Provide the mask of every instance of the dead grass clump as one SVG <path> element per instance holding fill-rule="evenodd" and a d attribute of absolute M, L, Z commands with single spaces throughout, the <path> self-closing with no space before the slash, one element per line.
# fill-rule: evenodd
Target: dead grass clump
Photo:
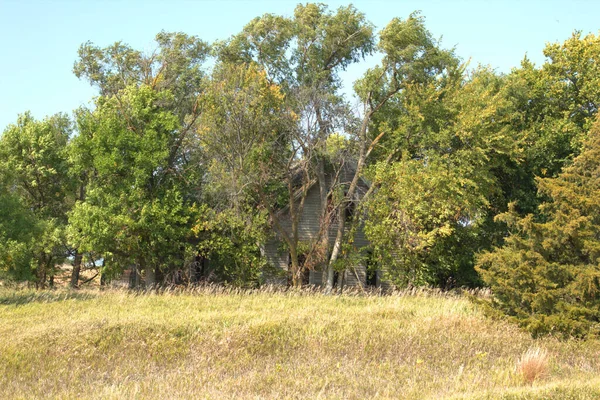
<path fill-rule="evenodd" d="M 549 365 L 548 354 L 546 350 L 537 347 L 528 349 L 521 357 L 517 365 L 517 370 L 525 382 L 530 384 L 539 379 L 547 375 Z"/>

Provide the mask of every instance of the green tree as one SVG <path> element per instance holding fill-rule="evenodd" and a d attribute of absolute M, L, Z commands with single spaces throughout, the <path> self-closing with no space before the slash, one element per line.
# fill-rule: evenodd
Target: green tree
<path fill-rule="evenodd" d="M 92 173 L 87 184 L 85 200 L 77 203 L 69 218 L 71 237 L 82 250 L 101 254 L 113 263 L 114 268 L 135 267 L 135 272 L 144 271 L 146 286 L 151 287 L 156 284 L 156 275 L 176 266 L 181 266 L 189 247 L 192 217 L 194 213 L 194 199 L 188 196 L 191 183 L 180 172 L 181 165 L 173 162 L 172 149 L 179 144 L 181 129 L 177 116 L 159 106 L 172 100 L 172 96 L 165 90 L 158 92 L 145 85 L 139 87 L 129 86 L 110 98 L 100 97 L 93 113 L 93 132 L 86 137 L 87 160 L 91 165 Z"/>
<path fill-rule="evenodd" d="M 13 193 L 6 192 L 5 187 L 0 188 L 0 278 L 4 279 L 20 281 L 35 281 L 35 275 L 36 261 L 34 258 L 34 254 L 31 250 L 40 234 L 37 220 L 34 214 L 24 206 L 18 197 Z"/>
<path fill-rule="evenodd" d="M 242 284 L 245 278 L 249 284 L 258 283 L 259 273 L 264 268 L 264 261 L 260 256 L 259 247 L 265 240 L 268 209 L 274 216 L 278 208 L 287 201 L 284 197 L 287 165 L 294 157 L 291 153 L 289 143 L 295 119 L 285 102 L 284 96 L 279 87 L 268 80 L 265 72 L 255 64 L 217 64 L 202 99 L 204 112 L 199 119 L 197 134 L 207 168 L 205 178 L 204 203 L 210 207 L 209 216 L 202 215 L 195 228 L 200 241 L 199 246 L 200 253 L 211 260 L 211 265 L 222 280 Z"/>
<path fill-rule="evenodd" d="M 255 63 L 265 72 L 268 80 L 278 85 L 285 96 L 285 101 L 297 117 L 295 128 L 286 127 L 287 147 L 282 154 L 286 158 L 272 164 L 277 168 L 264 169 L 265 173 L 273 178 L 279 177 L 285 192 L 289 222 L 280 220 L 282 216 L 273 209 L 275 191 L 268 185 L 268 192 L 262 192 L 261 206 L 270 210 L 271 222 L 289 248 L 291 256 L 291 277 L 294 285 L 300 284 L 303 271 L 298 259 L 300 255 L 298 251 L 299 240 L 298 227 L 308 189 L 314 181 L 319 183 L 322 208 L 321 213 L 322 228 L 319 237 L 309 244 L 308 253 L 319 254 L 320 247 L 329 250 L 327 223 L 331 210 L 327 208 L 328 200 L 337 182 L 327 182 L 325 177 L 327 137 L 338 129 L 342 130 L 353 122 L 349 107 L 339 93 L 341 83 L 339 72 L 371 53 L 374 45 L 373 28 L 364 15 L 351 6 L 341 7 L 332 12 L 325 5 L 309 3 L 296 6 L 293 17 L 287 18 L 268 14 L 253 20 L 237 35 L 225 42 L 217 44 L 219 59 L 225 63 Z M 328 264 L 327 250 L 319 263 L 326 268 Z M 339 165 L 328 164 L 334 168 L 339 169 Z"/>
<path fill-rule="evenodd" d="M 290 142 L 293 157 L 287 165 L 288 198 L 289 202 L 288 210 L 291 221 L 289 229 L 277 229 L 283 237 L 288 236 L 294 282 L 298 281 L 302 272 L 298 262 L 297 221 L 303 210 L 303 201 L 312 181 L 318 182 L 322 206 L 320 235 L 308 245 L 309 258 L 312 253 L 323 255 L 320 263 L 325 271 L 327 287 L 333 287 L 334 268 L 348 238 L 344 215 L 349 203 L 357 201 L 356 191 L 369 157 L 387 131 L 377 129 L 375 119 L 378 114 L 390 111 L 400 94 L 412 85 L 435 81 L 458 67 L 458 62 L 451 51 L 441 49 L 439 44 L 425 28 L 423 20 L 417 13 L 404 20 L 394 18 L 381 33 L 377 45 L 372 26 L 354 7 L 341 7 L 335 12 L 329 12 L 324 5 L 308 4 L 296 8 L 294 18 L 286 18 L 269 15 L 253 20 L 241 34 L 224 43 L 218 45 L 220 58 L 227 62 L 256 62 L 266 71 L 268 77 L 279 84 L 298 117 L 298 125 Z M 360 116 L 353 115 L 338 90 L 341 85 L 339 72 L 375 50 L 383 54 L 381 65 L 369 71 L 354 87 L 364 106 Z M 342 162 L 329 158 L 328 139 L 336 130 L 345 134 L 350 140 L 346 157 Z M 355 165 L 355 174 L 347 180 L 336 173 L 345 162 Z M 329 223 L 333 214 L 338 215 L 338 226 L 331 240 Z M 328 182 L 325 173 L 326 168 L 333 169 L 334 182 Z M 273 224 L 283 226 L 272 212 L 271 217 Z M 342 191 L 342 196 L 334 196 L 334 191 Z M 330 198 L 336 198 L 336 203 L 331 207 Z"/>
<path fill-rule="evenodd" d="M 506 77 L 510 98 L 515 104 L 513 127 L 524 141 L 523 162 L 518 165 L 506 164 L 505 168 L 499 169 L 498 174 L 503 176 L 505 198 L 509 201 L 515 201 L 515 210 L 523 214 L 535 212 L 541 198 L 537 196 L 535 177 L 550 177 L 557 176 L 563 166 L 580 152 L 582 141 L 595 118 L 600 94 L 600 37 L 590 34 L 583 37 L 580 32 L 575 32 L 571 37 L 562 43 L 550 43 L 543 49 L 546 60 L 539 68 L 525 57 L 520 68 L 514 70 Z"/>
<path fill-rule="evenodd" d="M 377 252 L 388 269 L 388 276 L 401 285 L 444 284 L 473 284 L 476 280 L 472 260 L 476 249 L 486 244 L 486 223 L 489 215 L 494 215 L 496 204 L 502 202 L 500 185 L 494 169 L 508 160 L 517 160 L 520 153 L 519 143 L 511 124 L 513 105 L 508 99 L 502 78 L 485 69 L 476 70 L 466 79 L 459 68 L 452 74 L 428 82 L 416 83 L 403 91 L 398 103 L 380 123 L 380 128 L 391 131 L 382 141 L 383 149 L 378 150 L 378 160 L 371 167 L 372 182 L 377 188 L 367 205 L 366 231 Z"/>
<path fill-rule="evenodd" d="M 478 259 L 478 269 L 493 292 L 492 306 L 519 322 L 535 335 L 554 333 L 577 336 L 600 335 L 600 122 L 596 122 L 584 143 L 582 152 L 555 178 L 537 178 L 539 191 L 549 199 L 540 206 L 540 214 L 537 218 L 532 214 L 522 218 L 513 210 L 498 217 L 510 226 L 511 232 L 504 246 L 481 254 Z"/>
<path fill-rule="evenodd" d="M 202 161 L 199 157 L 200 153 L 194 132 L 198 119 L 202 112 L 202 105 L 199 100 L 204 89 L 205 73 L 203 66 L 210 51 L 208 44 L 194 36 L 178 33 L 161 32 L 155 36 L 156 48 L 152 53 L 146 54 L 136 50 L 125 44 L 118 42 L 105 48 L 98 47 L 89 42 L 82 45 L 79 50 L 79 58 L 76 62 L 73 70 L 76 76 L 87 81 L 93 86 L 99 89 L 101 97 L 108 99 L 114 98 L 118 103 L 125 88 L 132 87 L 146 87 L 157 93 L 166 93 L 155 106 L 175 116 L 179 126 L 169 149 L 168 163 L 172 171 L 190 183 L 190 194 L 198 191 L 197 184 L 203 173 L 202 168 L 198 168 Z M 93 129 L 93 123 L 82 121 L 82 129 Z M 83 160 L 80 155 L 73 155 L 75 159 Z M 81 110 L 78 114 L 85 115 Z M 80 147 L 86 148 L 82 143 Z"/>
<path fill-rule="evenodd" d="M 259 244 L 266 242 L 266 214 L 249 210 L 240 213 L 232 208 L 221 210 L 204 206 L 192 230 L 199 241 L 197 246 L 198 254 L 210 260 L 210 274 L 222 283 L 245 287 L 256 287 L 263 281 L 262 276 L 268 269 L 264 258 L 260 252 Z"/>
<path fill-rule="evenodd" d="M 77 111 L 76 116 L 78 134 L 73 140 L 71 155 L 74 176 L 79 184 L 79 203 L 71 218 L 70 238 L 82 244 L 87 251 L 103 257 L 108 263 L 106 273 L 116 272 L 123 267 L 137 266 L 146 270 L 146 282 L 152 287 L 160 261 L 166 271 L 179 263 L 190 244 L 183 239 L 186 222 L 194 212 L 192 206 L 200 197 L 203 172 L 201 154 L 195 131 L 198 119 L 202 112 L 199 100 L 205 77 L 203 66 L 209 51 L 209 46 L 199 38 L 179 33 L 160 32 L 156 37 L 157 49 L 150 54 L 145 54 L 119 42 L 103 49 L 88 42 L 80 47 L 74 73 L 99 89 L 101 95 L 93 112 L 83 109 Z M 120 217 L 127 228 L 120 234 L 129 239 L 115 242 L 110 234 L 116 234 L 114 224 Z M 173 240 L 181 239 L 182 243 L 170 247 L 166 244 L 168 232 L 174 228 Z M 132 205 L 135 201 L 145 204 L 140 210 Z M 129 247 L 135 250 L 137 257 L 126 254 Z M 129 200 L 119 204 L 119 196 L 123 196 Z M 97 221 L 98 226 L 85 224 Z M 108 188 L 114 189 L 112 198 Z"/>
<path fill-rule="evenodd" d="M 57 115 L 38 122 L 29 114 L 20 115 L 16 124 L 8 126 L 0 138 L 0 181 L 3 185 L 4 201 L 8 210 L 13 210 L 6 217 L 15 224 L 14 229 L 6 222 L 4 226 L 5 234 L 14 248 L 16 241 L 21 244 L 18 251 L 21 255 L 20 259 L 24 260 L 24 251 L 29 252 L 31 272 L 24 271 L 26 263 L 20 262 L 19 277 L 30 277 L 35 276 L 34 280 L 39 287 L 45 287 L 48 281 L 52 285 L 56 266 L 64 261 L 68 254 L 68 244 L 64 233 L 67 222 L 67 212 L 72 207 L 74 200 L 73 182 L 69 174 L 69 165 L 67 151 L 68 141 L 72 130 L 70 120 L 64 115 Z M 31 225 L 31 230 L 23 230 L 24 221 Z M 30 237 L 26 240 L 16 238 Z M 15 265 L 9 268 L 17 269 Z"/>

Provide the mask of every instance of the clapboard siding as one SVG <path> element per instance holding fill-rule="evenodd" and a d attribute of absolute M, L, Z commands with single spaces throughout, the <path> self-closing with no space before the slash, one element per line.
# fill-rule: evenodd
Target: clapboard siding
<path fill-rule="evenodd" d="M 322 279 L 323 273 L 322 271 L 318 271 L 314 270 L 316 271 L 310 271 L 309 276 L 309 284 L 311 285 L 315 285 L 317 286 L 322 285 Z"/>
<path fill-rule="evenodd" d="M 309 242 L 315 239 L 318 234 L 320 227 L 320 223 L 321 203 L 319 185 L 315 184 L 308 190 L 302 214 L 299 220 L 298 228 L 299 240 L 302 242 Z M 274 233 L 273 238 L 268 241 L 264 248 L 264 253 L 267 260 L 271 265 L 286 271 L 288 271 L 289 255 L 281 250 L 284 246 L 281 246 L 281 239 Z M 363 265 L 356 265 L 345 271 L 344 280 L 344 284 L 349 286 L 366 285 L 366 267 Z M 357 249 L 366 248 L 369 244 L 364 233 L 362 224 L 355 233 L 353 244 Z M 321 285 L 323 281 L 322 271 L 310 271 L 309 279 L 309 283 L 315 285 Z M 288 214 L 283 209 L 283 214 L 281 220 L 281 225 L 286 231 L 291 232 L 291 221 Z M 330 239 L 330 244 L 334 242 L 337 233 L 338 225 L 337 220 L 330 224 L 328 235 Z M 343 183 L 349 183 L 354 173 L 350 169 L 346 169 L 339 180 Z M 368 186 L 361 180 L 357 189 L 357 196 L 362 196 L 368 190 Z"/>

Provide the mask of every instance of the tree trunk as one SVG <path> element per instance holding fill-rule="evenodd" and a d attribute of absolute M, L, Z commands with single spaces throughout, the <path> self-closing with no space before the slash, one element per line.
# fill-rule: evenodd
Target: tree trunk
<path fill-rule="evenodd" d="M 145 271 L 145 288 L 149 290 L 153 289 L 156 285 L 156 275 L 155 270 L 154 268 L 150 266 L 146 266 Z"/>
<path fill-rule="evenodd" d="M 131 289 L 138 288 L 140 285 L 140 275 L 139 270 L 140 272 L 140 266 L 136 264 L 132 268 L 132 269 L 129 281 L 129 288 Z"/>
<path fill-rule="evenodd" d="M 360 136 L 363 141 L 360 150 L 354 175 L 346 193 L 344 200 L 339 206 L 338 221 L 338 226 L 331 256 L 329 260 L 329 268 L 331 269 L 333 264 L 337 261 L 344 238 L 346 217 L 347 201 L 351 201 L 354 197 L 363 167 L 373 145 L 376 141 L 371 142 L 371 146 L 368 150 L 367 147 L 366 138 L 365 140 L 370 114 L 363 119 Z M 328 287 L 333 287 L 333 274 L 331 274 L 331 282 L 328 278 Z"/>
<path fill-rule="evenodd" d="M 56 271 L 52 256 L 50 256 L 46 269 L 50 273 L 49 280 L 49 286 L 50 288 L 54 288 L 54 280 Z"/>
<path fill-rule="evenodd" d="M 339 272 L 338 277 L 336 285 L 339 290 L 340 294 L 341 293 L 343 289 L 344 281 L 345 271 L 340 271 L 340 274 Z"/>
<path fill-rule="evenodd" d="M 290 270 L 292 278 L 292 285 L 295 289 L 301 285 L 301 281 L 299 278 L 300 275 L 299 270 L 299 266 L 297 248 L 294 244 L 290 248 L 290 257 L 291 267 L 290 265 L 291 270 Z"/>
<path fill-rule="evenodd" d="M 334 280 L 334 272 L 333 265 L 339 257 L 343 241 L 344 235 L 346 215 L 346 206 L 345 202 L 342 202 L 339 207 L 338 216 L 338 226 L 336 236 L 331 254 L 329 261 L 328 269 L 327 284 L 327 289 L 329 290 L 333 289 L 335 283 Z M 342 273 L 340 271 L 340 276 Z"/>
<path fill-rule="evenodd" d="M 329 257 L 329 224 L 328 199 L 329 189 L 326 181 L 324 161 L 322 157 L 320 157 L 317 166 L 317 177 L 319 184 L 321 208 L 320 222 L 322 227 L 322 232 L 321 245 L 324 250 L 324 258 L 322 263 L 323 273 L 323 277 L 322 282 L 329 291 L 332 287 L 329 283 L 333 281 L 333 270 L 329 265 L 328 261 Z M 329 187 L 332 183 L 331 181 Z"/>
<path fill-rule="evenodd" d="M 82 260 L 82 255 L 83 254 L 76 250 L 74 259 L 73 263 L 73 267 L 71 277 L 70 284 L 71 288 L 78 288 L 81 268 Z"/>
<path fill-rule="evenodd" d="M 359 180 L 368 157 L 373 148 L 383 136 L 385 132 L 381 132 L 376 138 L 370 141 L 367 136 L 369 124 L 373 115 L 396 93 L 401 89 L 397 86 L 375 106 L 371 106 L 365 114 L 362 120 L 361 126 L 358 133 L 360 144 L 359 154 L 354 175 L 346 193 L 344 201 L 339 206 L 338 227 L 331 255 L 329 259 L 328 266 L 329 271 L 328 278 L 327 287 L 332 289 L 334 276 L 332 266 L 338 259 L 344 239 L 345 221 L 345 216 L 347 205 L 346 201 L 351 201 L 354 197 L 355 192 L 357 188 Z M 392 153 L 388 159 L 388 162 L 391 157 Z"/>
<path fill-rule="evenodd" d="M 102 264 L 100 268 L 100 286 L 105 286 L 107 282 L 106 281 L 106 274 L 104 273 L 105 259 L 103 256 L 102 263 Z M 95 266 L 95 261 L 94 264 Z"/>
<path fill-rule="evenodd" d="M 36 289 L 43 289 L 45 288 L 46 274 L 45 268 L 45 264 L 41 263 L 38 267 L 37 276 Z"/>

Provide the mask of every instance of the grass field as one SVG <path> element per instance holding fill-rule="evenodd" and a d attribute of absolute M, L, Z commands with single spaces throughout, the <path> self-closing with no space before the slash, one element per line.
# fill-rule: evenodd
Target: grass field
<path fill-rule="evenodd" d="M 550 338 L 535 340 L 511 325 L 484 317 L 477 307 L 464 298 L 420 293 L 386 296 L 334 296 L 300 293 L 227 293 L 213 288 L 194 292 L 141 295 L 122 291 L 44 292 L 0 289 L 0 398 L 220 398 L 338 398 L 343 399 L 382 398 L 418 399 L 422 398 L 491 399 L 600 399 L 600 341 L 560 341 Z M 522 360 L 528 349 L 531 360 Z"/>

